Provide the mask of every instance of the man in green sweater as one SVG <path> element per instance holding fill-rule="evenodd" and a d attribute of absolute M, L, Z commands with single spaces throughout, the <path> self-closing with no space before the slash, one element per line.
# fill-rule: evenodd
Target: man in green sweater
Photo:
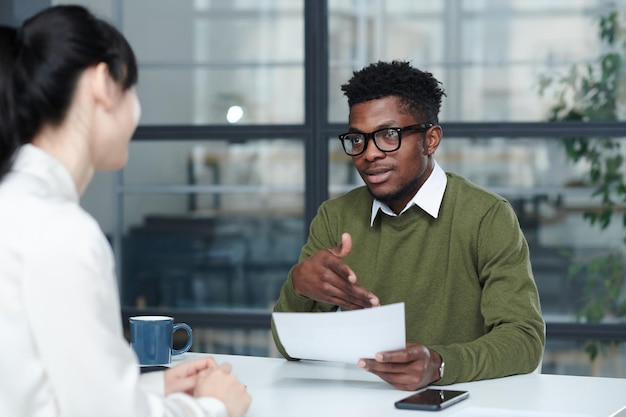
<path fill-rule="evenodd" d="M 342 88 L 350 106 L 349 131 L 339 137 L 365 184 L 341 197 L 323 203 L 310 226 L 310 233 L 297 265 L 292 268 L 273 310 L 279 312 L 331 312 L 339 309 L 358 309 L 405 302 L 407 344 L 405 349 L 378 353 L 375 358 L 362 358 L 357 364 L 400 389 L 413 390 L 432 384 L 441 385 L 531 372 L 540 364 L 545 341 L 544 323 L 530 263 L 528 246 L 511 205 L 503 198 L 471 183 L 458 175 L 444 172 L 433 158 L 443 136 L 438 117 L 444 91 L 432 74 L 414 68 L 407 62 L 374 63 L 357 72 Z M 273 328 L 274 339 L 281 354 L 290 359 Z"/>

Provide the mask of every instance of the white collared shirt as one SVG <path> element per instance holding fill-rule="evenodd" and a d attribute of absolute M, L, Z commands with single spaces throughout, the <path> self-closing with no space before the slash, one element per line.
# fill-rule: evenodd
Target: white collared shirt
<path fill-rule="evenodd" d="M 372 226 L 379 210 L 390 216 L 396 216 L 402 214 L 414 205 L 417 205 L 434 218 L 437 218 L 447 183 L 447 177 L 444 171 L 435 160 L 433 170 L 430 175 L 414 196 L 399 214 L 394 213 L 388 205 L 376 199 L 373 200 L 370 225 Z"/>
<path fill-rule="evenodd" d="M 224 417 L 228 414 L 224 404 L 215 398 L 194 398 L 180 392 L 164 397 L 164 378 L 162 372 L 140 375 L 136 356 L 123 336 L 119 299 L 113 256 L 110 246 L 95 220 L 78 205 L 79 197 L 73 180 L 66 168 L 56 159 L 34 145 L 24 145 L 18 152 L 13 168 L 0 182 L 0 333 L 3 338 L 0 360 L 0 416 L 25 417 L 94 416 Z"/>

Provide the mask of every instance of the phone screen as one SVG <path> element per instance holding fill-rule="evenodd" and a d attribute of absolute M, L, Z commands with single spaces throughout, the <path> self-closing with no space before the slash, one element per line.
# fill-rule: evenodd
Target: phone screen
<path fill-rule="evenodd" d="M 423 410 L 438 410 L 446 407 L 464 399 L 469 397 L 469 391 L 449 390 L 428 388 L 418 392 L 395 403 L 396 408 Z"/>

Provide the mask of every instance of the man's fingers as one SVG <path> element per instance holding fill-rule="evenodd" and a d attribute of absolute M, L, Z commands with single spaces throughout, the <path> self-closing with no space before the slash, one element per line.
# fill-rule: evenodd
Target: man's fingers
<path fill-rule="evenodd" d="M 352 241 L 350 233 L 343 233 L 341 237 L 341 244 L 336 247 L 328 249 L 334 255 L 340 258 L 345 258 L 351 252 L 352 248 Z"/>
<path fill-rule="evenodd" d="M 381 305 L 378 297 L 365 288 L 356 284 L 356 277 L 353 272 L 352 277 L 347 279 L 344 275 L 336 273 L 333 277 L 326 277 L 325 282 L 321 288 L 326 297 L 324 301 L 349 309 L 375 307 Z"/>
<path fill-rule="evenodd" d="M 350 284 L 355 284 L 357 280 L 356 274 L 354 273 L 350 267 L 342 262 L 335 259 L 333 261 L 331 258 L 326 267 L 336 275 L 342 278 L 342 283 L 346 282 L 345 283 L 345 287 L 342 288 L 346 290 L 350 289 Z"/>
<path fill-rule="evenodd" d="M 341 242 L 339 246 L 320 251 L 298 264 L 292 269 L 291 276 L 294 289 L 297 294 L 319 301 L 330 303 L 349 310 L 379 306 L 381 301 L 375 295 L 363 287 L 356 285 L 357 277 L 354 272 L 342 259 L 352 251 L 352 239 L 350 233 L 342 233 Z"/>
<path fill-rule="evenodd" d="M 428 361 L 430 358 L 430 352 L 427 347 L 420 344 L 408 344 L 406 348 L 392 351 L 378 352 L 376 356 L 376 361 L 388 363 L 404 363 L 413 362 L 419 360 Z"/>
<path fill-rule="evenodd" d="M 428 384 L 431 380 L 428 375 L 430 374 L 427 370 L 427 365 L 425 361 L 416 361 L 404 363 L 396 362 L 381 362 L 377 360 L 363 358 L 358 361 L 357 365 L 365 370 L 374 374 L 397 388 L 405 390 L 415 390 Z"/>
<path fill-rule="evenodd" d="M 369 372 L 375 373 L 377 375 L 388 375 L 388 377 L 383 379 L 388 380 L 390 375 L 401 375 L 406 373 L 406 368 L 407 364 L 391 363 L 382 363 L 372 359 L 360 359 L 357 363 L 358 366 Z"/>

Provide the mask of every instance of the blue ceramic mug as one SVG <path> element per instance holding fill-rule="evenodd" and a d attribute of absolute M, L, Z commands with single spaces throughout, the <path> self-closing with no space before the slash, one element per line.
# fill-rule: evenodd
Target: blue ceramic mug
<path fill-rule="evenodd" d="M 130 343 L 138 358 L 140 365 L 165 365 L 171 363 L 171 355 L 178 355 L 188 351 L 193 342 L 192 330 L 190 326 L 184 323 L 178 323 L 174 324 L 174 318 L 166 316 L 137 316 L 129 318 L 130 326 Z M 186 345 L 181 349 L 173 349 L 173 333 L 180 329 L 186 330 L 188 338 Z"/>

